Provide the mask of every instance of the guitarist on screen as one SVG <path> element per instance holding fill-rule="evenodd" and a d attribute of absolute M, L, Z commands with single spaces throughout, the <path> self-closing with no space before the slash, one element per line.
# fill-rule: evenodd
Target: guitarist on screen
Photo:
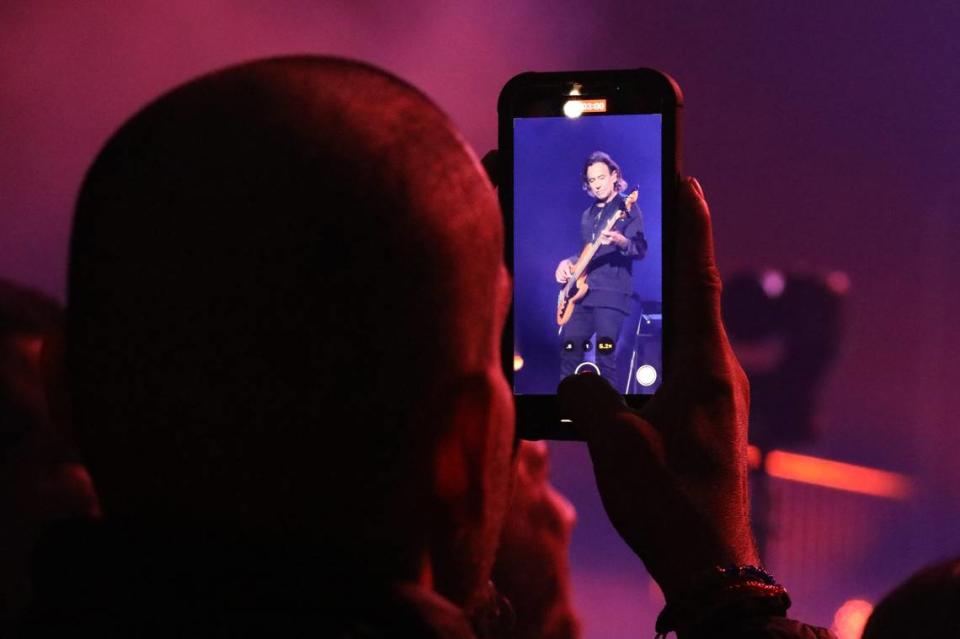
<path fill-rule="evenodd" d="M 555 273 L 556 281 L 563 286 L 558 304 L 557 321 L 560 325 L 561 357 L 561 378 L 572 374 L 593 347 L 591 337 L 596 334 L 596 361 L 602 376 L 616 386 L 621 385 L 616 373 L 616 346 L 623 323 L 630 311 L 633 288 L 632 261 L 645 257 L 647 248 L 641 211 L 635 205 L 636 192 L 627 197 L 622 194 L 627 186 L 619 166 L 608 154 L 597 150 L 586 159 L 582 176 L 584 190 L 596 200 L 581 215 L 581 233 L 584 249 L 580 256 L 574 256 L 560 261 Z M 590 252 L 591 245 L 597 245 L 597 249 L 583 271 L 586 276 L 586 294 L 571 304 L 568 300 L 576 297 L 577 290 L 583 288 L 583 276 L 570 285 L 571 293 L 565 296 L 563 292 L 577 269 L 578 261 L 582 267 Z"/>

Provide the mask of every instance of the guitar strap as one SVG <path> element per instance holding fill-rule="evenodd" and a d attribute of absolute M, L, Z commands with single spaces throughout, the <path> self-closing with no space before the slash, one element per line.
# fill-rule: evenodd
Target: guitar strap
<path fill-rule="evenodd" d="M 604 208 L 598 206 L 598 211 L 596 215 L 594 220 L 593 229 L 591 237 L 591 242 L 596 240 L 598 230 L 601 224 L 601 220 L 603 216 Z"/>
<path fill-rule="evenodd" d="M 609 216 L 605 218 L 604 213 L 607 209 L 606 207 L 598 207 L 598 211 L 594 219 L 593 230 L 591 237 L 591 241 L 595 241 L 597 237 L 598 232 L 603 225 L 609 220 Z M 622 207 L 618 207 L 612 215 L 618 215 L 623 209 Z M 591 205 L 591 208 L 596 205 Z"/>

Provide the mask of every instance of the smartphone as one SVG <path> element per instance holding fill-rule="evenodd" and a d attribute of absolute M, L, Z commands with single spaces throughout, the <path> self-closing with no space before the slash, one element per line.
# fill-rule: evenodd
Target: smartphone
<path fill-rule="evenodd" d="M 675 193 L 680 173 L 680 88 L 669 76 L 650 68 L 638 70 L 526 73 L 513 77 L 499 96 L 499 195 L 505 218 L 507 263 L 514 280 L 514 300 L 503 343 L 504 364 L 515 395 L 518 435 L 526 439 L 580 439 L 572 421 L 561 413 L 556 398 L 556 387 L 566 375 L 587 372 L 601 375 L 624 395 L 629 406 L 640 407 L 661 385 L 671 340 L 664 318 L 671 312 L 664 293 L 671 285 Z"/>

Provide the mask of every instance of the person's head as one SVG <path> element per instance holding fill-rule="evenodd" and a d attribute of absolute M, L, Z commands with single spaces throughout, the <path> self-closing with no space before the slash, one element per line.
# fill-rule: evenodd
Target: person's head
<path fill-rule="evenodd" d="M 627 184 L 623 177 L 619 166 L 606 152 L 596 151 L 589 155 L 584 164 L 582 177 L 584 190 L 592 196 L 601 201 L 607 201 L 614 193 L 619 193 L 626 189 Z"/>
<path fill-rule="evenodd" d="M 502 256 L 502 226 L 496 198 L 479 162 L 446 117 L 416 89 L 377 69 L 337 58 L 293 57 L 253 62 L 208 75 L 169 92 L 139 112 L 110 139 L 89 171 L 79 196 L 71 246 L 67 348 L 77 430 L 107 518 L 311 547 L 352 569 L 391 579 L 430 574 L 439 592 L 467 604 L 487 577 L 506 505 L 513 434 L 512 404 L 500 364 L 500 339 L 510 291 Z"/>
<path fill-rule="evenodd" d="M 954 558 L 948 561 L 928 566 L 913 575 L 887 595 L 876 607 L 867 622 L 862 635 L 862 639 L 899 639 L 907 636 L 913 639 L 937 639 L 960 636 L 960 564 L 960 558 Z"/>

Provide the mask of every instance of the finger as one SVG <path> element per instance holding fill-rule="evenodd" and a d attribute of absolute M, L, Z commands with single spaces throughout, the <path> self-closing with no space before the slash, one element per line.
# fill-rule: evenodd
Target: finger
<path fill-rule="evenodd" d="M 499 156 L 498 151 L 495 149 L 487 152 L 481 160 L 481 162 L 488 178 L 494 187 L 498 187 Z"/>
<path fill-rule="evenodd" d="M 696 343 L 703 346 L 717 343 L 720 337 L 725 340 L 720 311 L 721 280 L 715 262 L 710 213 L 699 183 L 693 178 L 685 178 L 679 185 L 677 201 L 677 229 L 676 250 L 674 263 L 676 280 L 672 290 L 673 311 L 667 319 L 671 323 L 678 344 Z"/>
<path fill-rule="evenodd" d="M 572 375 L 563 380 L 557 390 L 562 414 L 571 419 L 575 428 L 587 442 L 598 478 L 622 475 L 625 471 L 630 477 L 622 477 L 622 486 L 603 491 L 605 504 L 611 496 L 620 492 L 643 473 L 638 471 L 638 465 L 647 466 L 659 449 L 659 438 L 653 426 L 626 405 L 621 395 L 600 375 Z M 630 498 L 636 498 L 635 492 Z"/>

